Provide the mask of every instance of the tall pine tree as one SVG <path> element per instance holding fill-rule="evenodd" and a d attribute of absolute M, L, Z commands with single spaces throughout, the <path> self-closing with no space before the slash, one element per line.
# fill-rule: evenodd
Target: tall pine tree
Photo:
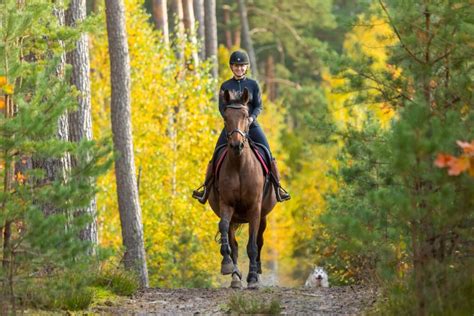
<path fill-rule="evenodd" d="M 364 53 L 358 58 L 344 58 L 338 60 L 335 73 L 344 75 L 348 84 L 345 91 L 358 91 L 347 106 L 370 109 L 370 104 L 394 110 L 396 114 L 389 129 L 384 129 L 371 118 L 362 126 L 357 126 L 344 133 L 344 149 L 341 153 L 341 166 L 338 177 L 341 181 L 341 190 L 328 198 L 329 206 L 323 219 L 330 237 L 325 244 L 330 249 L 329 260 L 356 277 L 367 276 L 379 281 L 390 295 L 387 303 L 392 313 L 427 314 L 461 314 L 472 310 L 473 273 L 472 246 L 474 180 L 466 175 L 456 178 L 450 177 L 433 165 L 437 152 L 455 150 L 455 141 L 473 139 L 474 114 L 472 110 L 473 95 L 469 88 L 472 84 L 473 70 L 469 56 L 473 39 L 472 11 L 466 1 L 426 1 L 415 3 L 403 1 L 378 2 L 371 13 L 383 18 L 390 25 L 395 43 L 389 50 L 388 67 L 374 67 L 374 59 Z M 358 51 L 364 52 L 362 42 Z"/>
<path fill-rule="evenodd" d="M 71 143 L 57 136 L 58 127 L 67 110 L 74 110 L 77 106 L 75 94 L 68 83 L 69 69 L 63 63 L 64 50 L 72 45 L 79 36 L 79 32 L 61 25 L 53 11 L 58 8 L 49 1 L 21 2 L 10 0 L 2 3 L 0 13 L 0 32 L 2 40 L 0 48 L 0 98 L 4 115 L 0 120 L 0 175 L 2 179 L 0 194 L 0 228 L 2 239 L 0 278 L 2 290 L 2 308 L 15 307 L 18 302 L 28 303 L 32 299 L 42 297 L 41 301 L 50 300 L 53 305 L 59 301 L 50 299 L 56 296 L 60 301 L 73 292 L 84 290 L 84 279 L 79 272 L 88 265 L 92 259 L 87 254 L 92 244 L 78 239 L 79 232 L 88 222 L 88 218 L 72 216 L 77 209 L 87 206 L 95 193 L 94 179 L 111 165 L 107 156 L 111 151 L 107 144 L 100 145 L 90 141 Z M 57 161 L 69 155 L 77 157 L 78 162 L 73 168 L 63 169 L 61 175 L 52 177 L 48 170 L 31 162 Z M 45 206 L 58 212 L 44 214 Z M 58 70 L 62 71 L 59 77 Z"/>

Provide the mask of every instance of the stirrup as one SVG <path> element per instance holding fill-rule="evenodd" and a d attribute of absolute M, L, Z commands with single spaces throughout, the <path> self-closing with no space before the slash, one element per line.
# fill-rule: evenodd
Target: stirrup
<path fill-rule="evenodd" d="M 201 204 L 205 204 L 207 200 L 207 189 L 205 185 L 203 185 L 197 189 L 193 191 L 192 196 L 194 198 L 198 200 Z M 205 188 L 201 191 L 198 191 L 202 188 Z"/>
<path fill-rule="evenodd" d="M 283 202 L 291 199 L 291 197 L 289 193 L 283 188 L 280 186 L 279 186 L 275 189 L 277 201 L 279 202 Z"/>

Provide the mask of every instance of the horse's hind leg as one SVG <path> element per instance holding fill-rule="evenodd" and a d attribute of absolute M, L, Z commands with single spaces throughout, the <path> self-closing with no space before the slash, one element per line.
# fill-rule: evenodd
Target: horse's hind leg
<path fill-rule="evenodd" d="M 262 274 L 261 259 L 261 252 L 264 242 L 263 235 L 267 225 L 266 218 L 265 216 L 261 218 L 260 223 L 257 239 L 258 252 L 257 259 L 257 270 L 258 274 Z"/>
<path fill-rule="evenodd" d="M 234 268 L 232 274 L 232 278 L 231 287 L 234 288 L 241 288 L 242 284 L 241 279 L 242 279 L 242 275 L 238 268 L 237 264 L 238 258 L 238 244 L 236 238 L 236 231 L 238 227 L 238 224 L 232 223 L 230 224 L 229 235 L 229 239 L 231 251 L 231 255 L 234 266 Z"/>
<path fill-rule="evenodd" d="M 229 231 L 230 221 L 232 217 L 234 210 L 233 208 L 226 205 L 221 205 L 220 209 L 221 211 L 221 219 L 219 223 L 219 231 L 221 235 L 221 247 L 220 251 L 223 258 L 221 265 L 221 273 L 225 275 L 232 273 L 234 269 L 234 265 L 233 261 L 231 257 L 231 250 L 229 242 Z"/>

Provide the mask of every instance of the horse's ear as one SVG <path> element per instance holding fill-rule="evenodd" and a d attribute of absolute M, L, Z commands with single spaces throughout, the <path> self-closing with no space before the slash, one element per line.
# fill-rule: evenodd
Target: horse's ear
<path fill-rule="evenodd" d="M 225 89 L 227 90 L 224 90 L 223 101 L 224 99 L 224 104 L 230 104 L 230 99 L 231 99 L 229 90 Z"/>
<path fill-rule="evenodd" d="M 249 90 L 246 88 L 245 87 L 241 97 L 241 100 L 244 105 L 248 103 L 249 99 Z"/>

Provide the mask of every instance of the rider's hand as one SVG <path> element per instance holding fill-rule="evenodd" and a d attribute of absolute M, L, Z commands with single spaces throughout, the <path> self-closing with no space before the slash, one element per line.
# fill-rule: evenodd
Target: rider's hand
<path fill-rule="evenodd" d="M 249 120 L 249 125 L 251 125 L 254 121 L 254 117 L 252 116 L 250 116 L 248 120 Z"/>

